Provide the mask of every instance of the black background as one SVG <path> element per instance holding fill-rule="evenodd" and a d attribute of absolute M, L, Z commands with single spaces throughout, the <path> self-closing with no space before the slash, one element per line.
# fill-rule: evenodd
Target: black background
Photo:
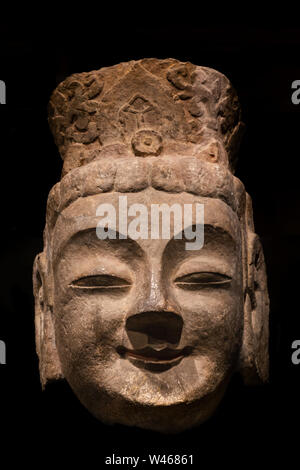
<path fill-rule="evenodd" d="M 142 14 L 140 21 L 118 22 L 95 18 L 92 27 L 84 18 L 76 23 L 65 21 L 28 23 L 24 24 L 0 20 L 0 79 L 5 81 L 7 88 L 7 104 L 0 106 L 1 204 L 0 338 L 7 344 L 7 365 L 0 365 L 0 430 L 1 456 L 6 449 L 11 462 L 29 462 L 33 468 L 52 462 L 59 467 L 63 463 L 84 462 L 86 467 L 103 468 L 105 456 L 116 454 L 121 456 L 171 453 L 194 454 L 194 465 L 205 467 L 216 462 L 236 466 L 265 461 L 270 465 L 280 456 L 285 457 L 285 464 L 296 455 L 298 430 L 300 422 L 300 367 L 291 363 L 291 343 L 300 337 L 300 329 L 298 293 L 300 252 L 299 129 L 300 107 L 291 103 L 291 82 L 300 78 L 300 27 L 286 23 L 251 25 L 224 22 L 212 26 L 203 21 L 187 20 L 185 15 L 175 21 L 144 22 Z M 261 237 L 266 260 L 271 304 L 270 321 L 270 381 L 268 385 L 256 388 L 245 388 L 238 378 L 234 379 L 219 410 L 211 420 L 196 429 L 174 436 L 170 436 L 119 426 L 109 427 L 98 422 L 83 408 L 65 383 L 53 384 L 43 394 L 39 385 L 38 364 L 35 352 L 31 274 L 34 256 L 42 249 L 42 232 L 44 227 L 46 198 L 50 189 L 60 178 L 61 160 L 48 128 L 46 107 L 50 94 L 60 81 L 72 73 L 91 70 L 142 57 L 173 58 L 217 69 L 231 80 L 240 97 L 246 129 L 236 174 L 244 183 L 253 200 L 256 231 Z"/>

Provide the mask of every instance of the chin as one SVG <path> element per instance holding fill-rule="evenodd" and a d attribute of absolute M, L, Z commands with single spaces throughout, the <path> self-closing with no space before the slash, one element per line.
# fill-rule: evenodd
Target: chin
<path fill-rule="evenodd" d="M 166 434 L 174 434 L 182 432 L 202 424 L 213 415 L 223 397 L 226 387 L 221 386 L 218 389 L 202 398 L 186 403 L 174 403 L 166 405 L 150 405 L 146 403 L 132 403 L 126 398 L 122 397 L 112 398 L 106 397 L 104 406 L 102 401 L 97 407 L 95 402 L 91 408 L 88 404 L 83 403 L 96 418 L 102 422 L 109 425 L 118 424 L 154 431 Z"/>
<path fill-rule="evenodd" d="M 111 369 L 106 368 L 102 372 L 92 379 L 78 390 L 72 387 L 81 402 L 98 420 L 108 425 L 119 424 L 170 434 L 178 433 L 194 427 L 204 422 L 213 415 L 223 397 L 230 377 L 219 376 L 206 367 L 198 377 L 198 381 L 193 381 L 190 376 L 189 381 L 184 383 L 185 374 L 190 372 L 196 364 L 191 359 L 184 364 L 184 361 L 172 369 L 155 374 L 146 370 L 142 370 L 129 363 L 119 365 L 115 364 Z M 121 376 L 119 366 L 122 370 Z"/>

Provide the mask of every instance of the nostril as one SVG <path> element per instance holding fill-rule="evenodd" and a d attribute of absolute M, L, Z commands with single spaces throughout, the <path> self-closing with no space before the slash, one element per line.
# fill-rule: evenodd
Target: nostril
<path fill-rule="evenodd" d="M 130 340 L 134 347 L 137 347 L 137 338 L 141 344 L 141 338 L 143 338 L 143 343 L 147 342 L 147 344 L 155 349 L 158 348 L 163 349 L 167 343 L 174 345 L 178 344 L 180 340 L 183 326 L 183 321 L 180 315 L 173 312 L 165 311 L 150 311 L 136 314 L 128 318 L 126 324 L 127 333 Z"/>

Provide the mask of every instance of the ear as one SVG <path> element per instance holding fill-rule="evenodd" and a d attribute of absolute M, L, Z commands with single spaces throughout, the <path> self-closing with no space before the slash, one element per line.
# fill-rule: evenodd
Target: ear
<path fill-rule="evenodd" d="M 258 236 L 252 232 L 248 233 L 248 251 L 247 255 L 248 261 L 248 276 L 244 302 L 244 331 L 243 344 L 241 354 L 241 372 L 244 378 L 245 383 L 251 385 L 267 381 L 269 374 L 269 355 L 268 351 L 269 329 L 269 299 L 268 295 L 265 262 L 262 247 Z"/>
<path fill-rule="evenodd" d="M 39 359 L 40 378 L 43 390 L 48 382 L 63 378 L 60 362 L 55 343 L 55 336 L 53 318 L 53 308 L 49 299 L 50 295 L 50 281 L 47 277 L 46 272 L 46 263 L 44 253 L 39 253 L 35 259 L 33 269 L 33 288 L 35 300 L 35 327 L 36 349 Z"/>

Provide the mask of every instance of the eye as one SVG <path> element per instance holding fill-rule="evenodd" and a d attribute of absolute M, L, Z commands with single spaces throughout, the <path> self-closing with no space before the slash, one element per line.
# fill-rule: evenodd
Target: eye
<path fill-rule="evenodd" d="M 112 275 L 92 275 L 90 276 L 83 277 L 76 280 L 71 283 L 71 287 L 86 289 L 121 289 L 128 288 L 132 285 L 126 280 Z"/>
<path fill-rule="evenodd" d="M 228 276 L 223 274 L 212 272 L 195 272 L 179 277 L 174 281 L 177 286 L 183 288 L 195 289 L 207 287 L 224 287 L 230 285 L 232 279 Z"/>

